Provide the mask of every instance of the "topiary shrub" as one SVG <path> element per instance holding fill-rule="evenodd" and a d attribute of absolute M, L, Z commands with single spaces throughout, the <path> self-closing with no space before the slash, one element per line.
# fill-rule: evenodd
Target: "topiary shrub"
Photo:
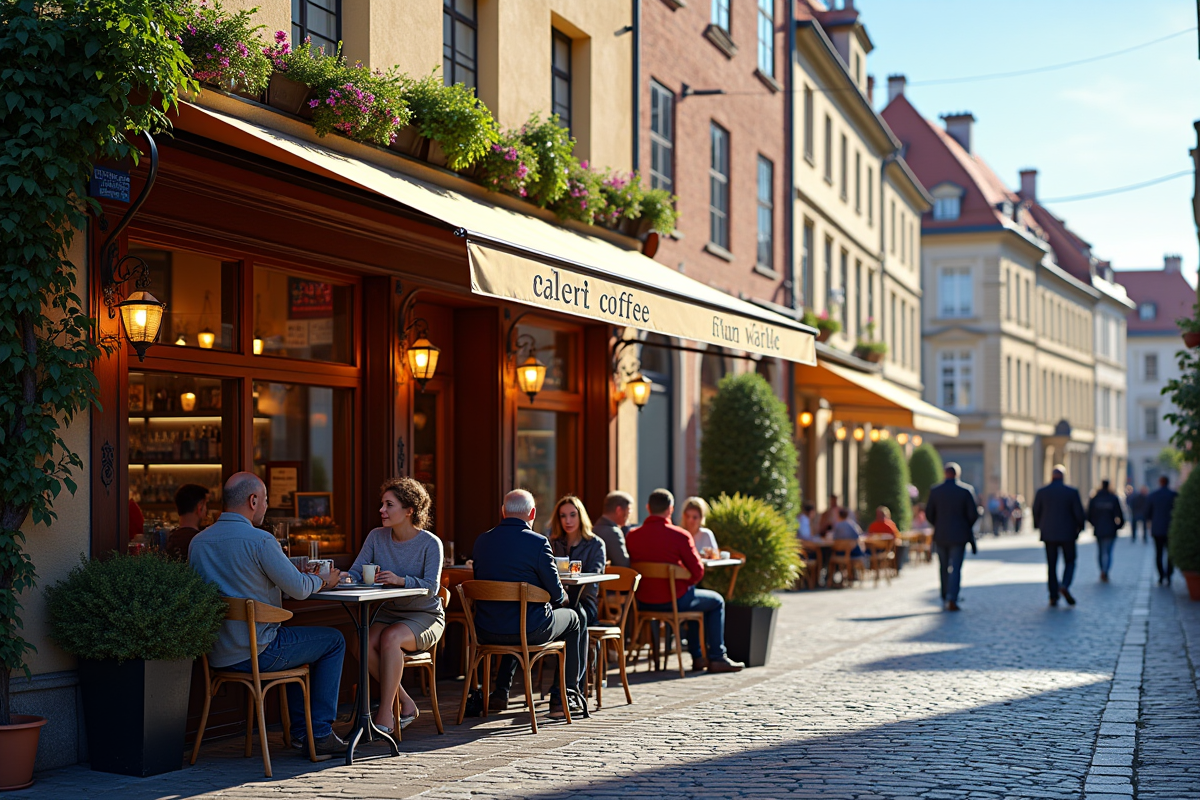
<path fill-rule="evenodd" d="M 902 532 L 911 526 L 912 518 L 911 500 L 907 488 L 910 482 L 909 468 L 900 445 L 891 439 L 883 439 L 873 444 L 867 453 L 864 474 L 867 519 L 872 519 L 876 508 L 885 505 L 890 511 L 894 522 Z"/>
<path fill-rule="evenodd" d="M 176 660 L 196 658 L 212 649 L 227 609 L 216 586 L 203 580 L 187 563 L 152 552 L 138 555 L 114 555 L 106 560 L 84 560 L 67 577 L 47 590 L 51 638 L 64 650 L 80 658 L 99 660 Z"/>
<path fill-rule="evenodd" d="M 909 467 L 912 484 L 917 488 L 919 494 L 918 501 L 924 503 L 928 502 L 929 492 L 932 487 L 943 480 L 944 474 L 944 466 L 940 455 L 930 443 L 924 443 L 915 449 L 909 461 Z"/>
<path fill-rule="evenodd" d="M 732 605 L 763 607 L 778 607 L 780 603 L 771 592 L 792 586 L 801 572 L 801 566 L 790 521 L 762 499 L 735 494 L 734 496 L 721 495 L 711 506 L 705 522 L 713 531 L 721 548 L 739 551 L 745 555 L 747 561 L 738 571 L 734 594 L 730 601 Z M 707 572 L 700 586 L 725 594 L 733 574 L 733 569 L 724 568 Z"/>
<path fill-rule="evenodd" d="M 798 458 L 793 442 L 793 428 L 786 406 L 774 393 L 765 379 L 755 372 L 723 377 L 712 401 L 703 428 L 700 456 L 700 494 L 707 498 L 739 494 L 764 500 L 782 515 L 790 526 L 795 526 L 800 507 L 800 492 L 796 474 Z"/>
<path fill-rule="evenodd" d="M 1181 486 L 1174 505 L 1169 532 L 1168 545 L 1170 557 L 1174 565 L 1182 571 L 1200 572 L 1200 468 L 1192 470 L 1189 476 Z"/>

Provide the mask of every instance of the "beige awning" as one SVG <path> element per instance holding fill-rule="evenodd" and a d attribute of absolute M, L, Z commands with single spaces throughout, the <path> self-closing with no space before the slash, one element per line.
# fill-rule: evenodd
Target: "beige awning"
<path fill-rule="evenodd" d="M 332 135 L 319 143 L 310 127 L 278 114 L 249 105 L 246 112 L 260 116 L 262 124 L 191 104 L 183 104 L 177 126 L 234 147 L 381 195 L 451 226 L 463 237 L 471 268 L 471 291 L 562 313 L 807 364 L 816 364 L 815 331 L 785 316 L 740 299 L 684 275 L 637 252 L 624 249 L 608 241 L 387 168 L 391 155 Z"/>
<path fill-rule="evenodd" d="M 798 390 L 815 392 L 828 402 L 835 420 L 901 428 L 953 437 L 958 437 L 959 421 L 957 417 L 910 394 L 901 388 L 876 375 L 862 373 L 821 360 L 816 365 L 796 367 L 795 375 Z"/>

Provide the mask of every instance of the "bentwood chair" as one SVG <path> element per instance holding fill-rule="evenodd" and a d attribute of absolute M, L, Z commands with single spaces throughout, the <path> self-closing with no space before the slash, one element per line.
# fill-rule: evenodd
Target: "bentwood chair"
<path fill-rule="evenodd" d="M 462 608 L 458 595 L 454 587 L 463 582 L 473 579 L 473 570 L 461 569 L 448 569 L 441 572 L 441 584 L 450 591 L 451 598 L 450 603 L 446 608 L 445 621 L 446 629 L 438 645 L 439 649 L 445 650 L 450 627 L 455 624 L 461 626 L 461 642 L 459 670 L 458 674 L 465 674 L 469 637 L 465 613 Z"/>
<path fill-rule="evenodd" d="M 810 590 L 816 589 L 823 566 L 822 561 L 822 551 L 818 544 L 802 540 L 799 547 L 801 560 L 804 566 L 804 574 L 797 579 L 797 584 L 802 580 L 806 582 L 807 586 Z"/>
<path fill-rule="evenodd" d="M 899 574 L 896 568 L 897 560 L 895 550 L 895 537 L 877 535 L 865 537 L 864 548 L 868 556 L 868 569 L 875 572 L 875 585 L 878 586 L 881 576 L 886 580 L 889 586 L 893 574 Z"/>
<path fill-rule="evenodd" d="M 676 579 L 690 579 L 691 572 L 681 565 L 656 562 L 634 562 L 629 566 L 645 579 L 667 580 L 671 599 L 671 611 L 653 611 L 638 609 L 636 633 L 634 639 L 634 668 L 644 640 L 643 633 L 651 634 L 653 624 L 666 625 L 673 635 L 680 675 L 686 677 L 683 659 L 681 623 L 695 620 L 699 631 L 700 652 L 706 653 L 703 612 L 682 612 L 678 610 Z M 657 641 L 649 636 L 653 654 L 653 665 L 658 669 L 659 650 Z M 669 659 L 669 652 L 663 654 L 663 668 Z"/>
<path fill-rule="evenodd" d="M 437 667 L 437 650 L 442 641 L 440 639 L 433 647 L 426 651 L 418 653 L 405 653 L 404 667 L 406 671 L 411 668 L 421 670 L 423 678 L 423 685 L 427 686 L 436 727 L 439 734 L 444 734 L 443 722 L 441 716 L 436 687 Z M 449 590 L 444 586 L 439 588 L 438 595 L 444 609 L 448 606 L 450 595 Z M 399 694 L 394 702 L 394 719 L 400 720 L 400 709 Z M 394 734 L 398 741 L 402 738 L 400 729 L 397 725 Z"/>
<path fill-rule="evenodd" d="M 484 695 L 482 714 L 485 719 L 488 715 L 488 695 L 491 684 L 491 656 L 513 655 L 516 659 L 523 675 L 526 701 L 529 710 L 532 733 L 538 733 L 532 687 L 532 669 L 544 657 L 552 655 L 558 658 L 559 695 L 567 724 L 572 723 L 565 681 L 565 641 L 553 641 L 542 644 L 528 644 L 525 626 L 521 625 L 519 646 L 513 645 L 483 644 L 479 640 L 474 619 L 475 604 L 480 601 L 519 603 L 519 620 L 527 620 L 526 611 L 529 603 L 549 603 L 550 595 L 545 590 L 527 583 L 469 580 L 457 585 L 467 624 L 468 638 L 467 669 L 457 723 L 462 724 L 470 691 L 476 682 L 476 676 L 481 664 Z"/>
<path fill-rule="evenodd" d="M 844 588 L 852 584 L 863 570 L 863 563 L 861 557 L 853 555 L 853 552 L 858 545 L 858 541 L 851 539 L 844 539 L 831 541 L 831 553 L 828 561 L 827 586 L 834 586 L 833 578 L 835 574 L 841 573 L 842 580 L 837 584 L 840 588 Z"/>
<path fill-rule="evenodd" d="M 307 739 L 310 761 L 317 762 L 312 727 L 310 696 L 310 670 L 308 665 L 280 671 L 260 672 L 257 658 L 249 658 L 252 668 L 249 673 L 229 670 L 211 669 L 205 654 L 202 661 L 205 678 L 205 694 L 200 722 L 190 761 L 193 766 L 198 758 L 212 700 L 223 683 L 236 683 L 247 687 L 247 724 L 244 757 L 252 755 L 252 735 L 255 721 L 257 717 L 265 776 L 273 777 L 269 752 L 264 702 L 266 695 L 271 689 L 293 683 L 299 684 L 303 693 Z M 225 597 L 228 621 L 246 621 L 249 633 L 249 654 L 258 653 L 256 623 L 282 622 L 292 618 L 292 612 L 274 606 L 259 604 L 250 599 Z M 280 689 L 280 703 L 285 747 L 290 744 L 290 718 L 286 701 L 286 690 Z"/>
<path fill-rule="evenodd" d="M 614 649 L 622 683 L 628 704 L 633 704 L 626 671 L 624 652 L 625 628 L 631 609 L 635 604 L 635 594 L 642 577 L 635 569 L 607 566 L 605 573 L 621 575 L 620 579 L 599 584 L 603 597 L 600 607 L 602 617 L 599 625 L 588 627 L 589 649 L 595 648 L 595 681 L 597 710 L 602 709 L 602 689 L 607 677 L 608 667 L 608 651 L 610 647 Z"/>

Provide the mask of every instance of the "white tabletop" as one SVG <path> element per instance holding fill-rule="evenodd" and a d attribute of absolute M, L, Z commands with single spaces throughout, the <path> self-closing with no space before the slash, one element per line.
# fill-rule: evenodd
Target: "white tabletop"
<path fill-rule="evenodd" d="M 410 588 L 395 587 L 384 589 L 365 588 L 324 590 L 311 594 L 308 599 L 332 600 L 345 603 L 353 603 L 372 602 L 419 596 L 425 596 L 429 593 L 424 588 Z"/>
<path fill-rule="evenodd" d="M 575 576 L 566 576 L 560 575 L 560 580 L 563 586 L 568 587 L 618 580 L 621 576 L 616 574 L 598 573 L 582 573 Z"/>
<path fill-rule="evenodd" d="M 703 559 L 702 557 L 701 561 L 705 568 L 709 568 L 733 566 L 743 565 L 746 561 L 743 559 L 730 558 L 724 559 Z"/>

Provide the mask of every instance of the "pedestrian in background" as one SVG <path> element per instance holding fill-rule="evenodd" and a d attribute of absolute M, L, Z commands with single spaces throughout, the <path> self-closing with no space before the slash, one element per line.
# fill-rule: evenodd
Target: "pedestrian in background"
<path fill-rule="evenodd" d="M 1057 606 L 1060 594 L 1072 607 L 1076 602 L 1069 590 L 1075 569 L 1077 537 L 1084 527 L 1086 516 L 1079 491 L 1074 487 L 1065 484 L 1065 466 L 1055 465 L 1052 471 L 1052 482 L 1038 490 L 1035 495 L 1033 507 L 1034 527 L 1040 530 L 1046 553 L 1048 574 L 1049 601 L 1051 606 Z M 1057 565 L 1059 552 L 1063 555 L 1064 566 L 1061 582 L 1058 576 Z"/>
<path fill-rule="evenodd" d="M 1113 549 L 1117 534 L 1125 522 L 1120 500 L 1110 489 L 1110 481 L 1102 480 L 1101 487 L 1090 500 L 1087 509 L 1087 519 L 1091 523 L 1097 542 L 1101 582 L 1108 582 L 1111 568 Z"/>
<path fill-rule="evenodd" d="M 1159 576 L 1159 585 L 1169 585 L 1173 574 L 1173 564 L 1167 551 L 1167 540 L 1177 492 L 1169 488 L 1169 477 L 1165 475 L 1159 477 L 1160 488 L 1146 497 L 1145 518 L 1155 545 L 1156 566 Z"/>
<path fill-rule="evenodd" d="M 1132 539 L 1136 542 L 1138 533 L 1139 523 L 1142 530 L 1143 541 L 1147 540 L 1149 536 L 1147 525 L 1146 509 L 1148 500 L 1148 489 L 1143 485 L 1137 493 L 1133 493 L 1131 486 L 1128 502 L 1132 523 Z"/>
<path fill-rule="evenodd" d="M 961 571 L 966 547 L 969 543 L 973 552 L 977 552 L 973 527 L 980 516 L 980 511 L 973 487 L 958 480 L 962 470 L 956 462 L 948 462 L 944 468 L 944 482 L 931 488 L 925 514 L 934 529 L 933 540 L 938 554 L 940 584 L 943 609 L 947 611 L 959 611 L 958 598 L 961 585 Z"/>

